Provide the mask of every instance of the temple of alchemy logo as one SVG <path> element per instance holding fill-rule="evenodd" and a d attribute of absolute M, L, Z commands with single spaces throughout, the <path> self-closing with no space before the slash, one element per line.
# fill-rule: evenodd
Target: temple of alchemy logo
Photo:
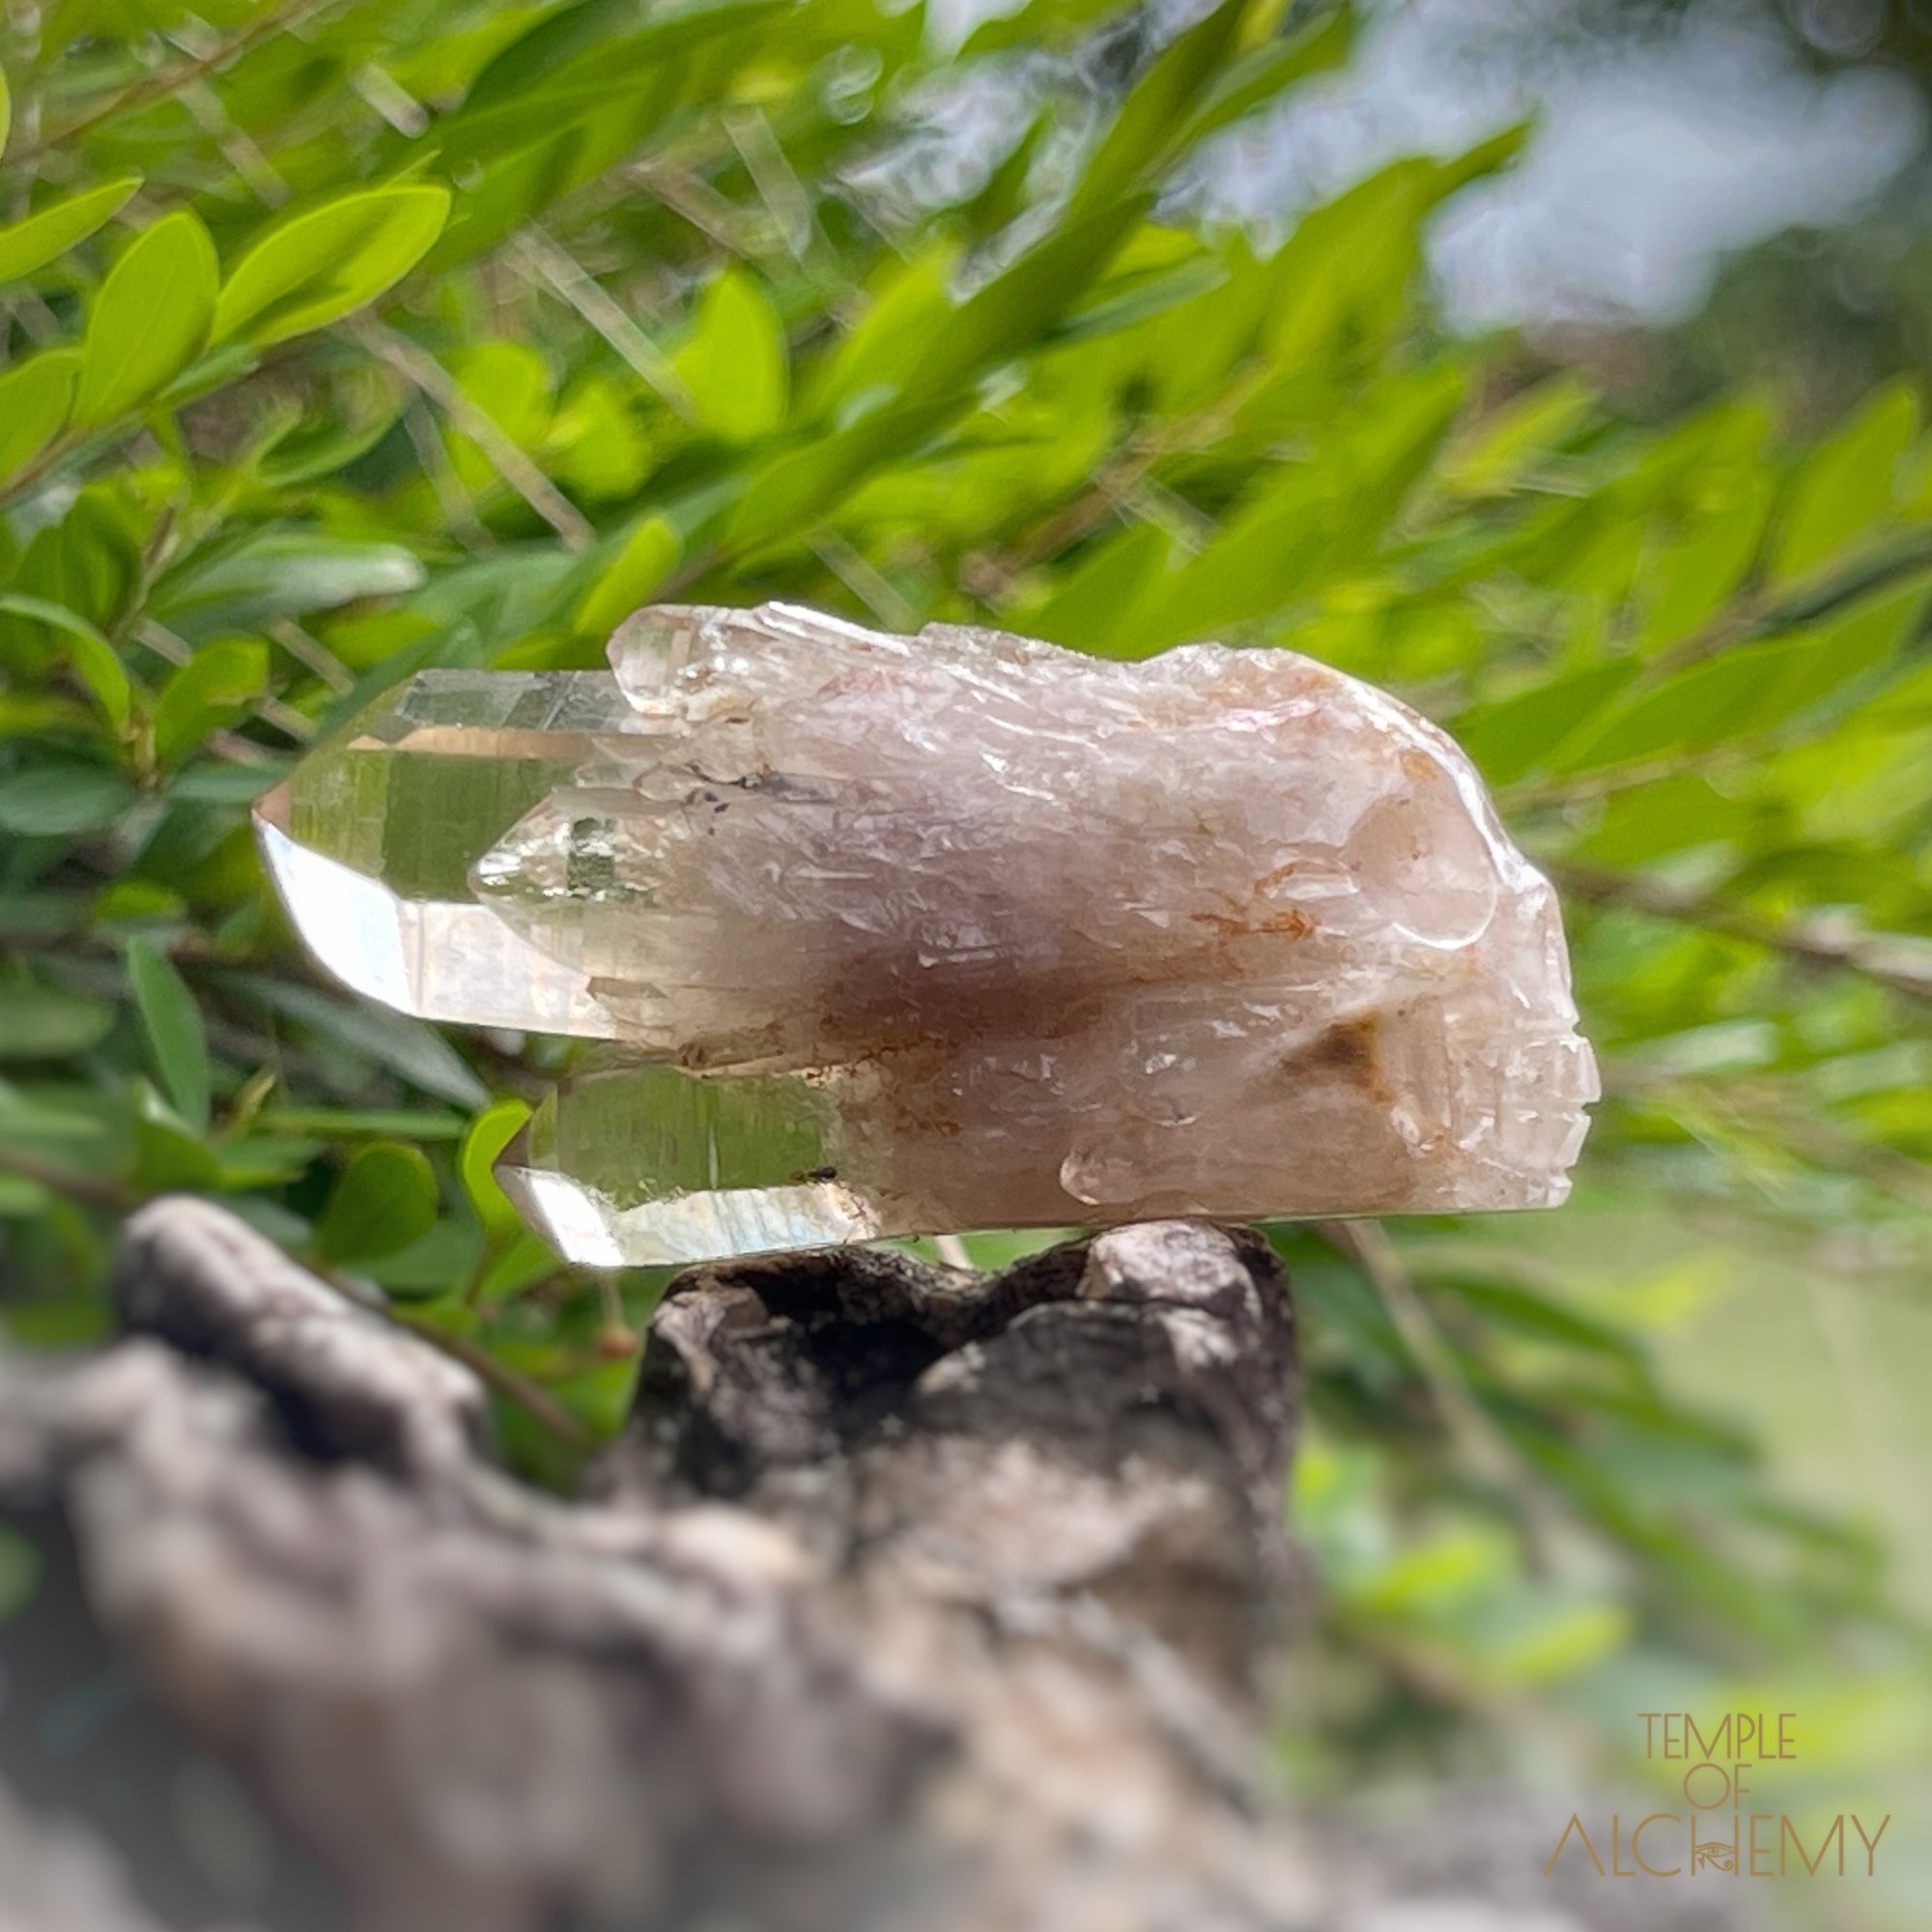
<path fill-rule="evenodd" d="M 1701 1724 L 1689 1713 L 1639 1712 L 1647 1759 L 1683 1766 L 1674 1805 L 1637 1817 L 1614 1812 L 1590 1824 L 1573 1813 L 1544 1869 L 1547 1877 L 1562 1860 L 1587 1861 L 1602 1877 L 1672 1879 L 1690 1875 L 1873 1877 L 1890 1814 L 1869 1824 L 1854 1812 L 1799 1820 L 1769 1804 L 1760 1787 L 1776 1784 L 1767 1769 L 1798 1760 L 1796 1714 L 1728 1713 Z"/>

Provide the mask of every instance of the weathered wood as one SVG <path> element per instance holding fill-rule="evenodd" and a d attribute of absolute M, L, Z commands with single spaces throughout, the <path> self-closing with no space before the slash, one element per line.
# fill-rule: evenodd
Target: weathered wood
<path fill-rule="evenodd" d="M 129 1337 L 87 1363 L 49 1372 L 0 1359 L 0 1503 L 55 1502 L 73 1530 L 93 1615 L 167 1710 L 238 1767 L 271 1813 L 340 1881 L 357 1932 L 741 1925 L 785 1932 L 1437 1932 L 1464 1925 L 1416 1856 L 1340 1855 L 1259 1785 L 1264 1670 L 1293 1593 L 1280 1502 L 1296 1412 L 1292 1309 L 1277 1263 L 1260 1236 L 1185 1222 L 1124 1228 L 979 1276 L 862 1250 L 696 1269 L 675 1283 L 655 1317 L 633 1426 L 577 1502 L 533 1495 L 487 1460 L 484 1394 L 468 1372 L 311 1277 L 216 1208 L 180 1199 L 148 1208 L 129 1224 L 117 1287 Z M 1486 1889 L 1485 1931 L 1619 1924 L 1621 1905 L 1537 1891 L 1513 1865 Z M 68 1904 L 18 1911 L 6 1932 L 67 1932 Z"/>
<path fill-rule="evenodd" d="M 552 1503 L 511 1484 L 479 1454 L 482 1394 L 465 1371 L 316 1282 L 217 1208 L 173 1200 L 130 1223 L 117 1290 L 131 1338 L 86 1368 L 39 1378 L 9 1369 L 0 1489 L 60 1492 L 74 1521 L 97 1613 L 170 1707 L 246 1769 L 277 1813 L 340 1874 L 366 1927 L 534 1928 L 565 1914 L 613 1923 L 727 1905 L 769 1926 L 1073 1924 L 1091 1913 L 1144 1925 L 1264 1922 L 1246 1792 L 1258 1646 L 1281 1560 L 1276 1504 L 1293 1414 L 1288 1305 L 1272 1260 L 1257 1241 L 1186 1226 L 1126 1230 L 979 1280 L 867 1252 L 711 1269 L 681 1279 L 659 1311 L 636 1428 L 585 1503 Z"/>

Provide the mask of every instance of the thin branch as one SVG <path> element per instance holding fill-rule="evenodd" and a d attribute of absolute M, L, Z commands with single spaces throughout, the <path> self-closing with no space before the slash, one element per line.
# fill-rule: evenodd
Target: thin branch
<path fill-rule="evenodd" d="M 691 394 L 671 362 L 602 286 L 567 252 L 533 222 L 516 241 L 511 253 L 519 269 L 543 283 L 567 303 L 674 412 L 689 421 L 696 418 Z"/>
<path fill-rule="evenodd" d="M 1776 599 L 1763 596 L 1742 600 L 1705 627 L 1659 656 L 1651 667 L 1653 673 L 1671 673 L 1734 648 L 1772 639 L 1820 620 L 1888 585 L 1932 570 L 1932 543 L 1922 538 L 1863 559 L 1843 574 Z"/>
<path fill-rule="evenodd" d="M 1821 922 L 1777 924 L 1705 893 L 1686 890 L 1638 874 L 1557 862 L 1543 864 L 1543 868 L 1564 895 L 1596 904 L 1622 908 L 1751 944 L 1808 967 L 1853 972 L 1909 999 L 1932 1003 L 1932 943 L 1916 937 L 1837 930 Z"/>
<path fill-rule="evenodd" d="M 918 612 L 872 564 L 836 534 L 827 530 L 810 542 L 812 553 L 875 617 L 890 630 L 907 633 L 917 627 Z"/>
<path fill-rule="evenodd" d="M 1497 787 L 1496 798 L 1509 817 L 1539 810 L 1594 802 L 1672 778 L 1719 774 L 1756 761 L 1769 748 L 1762 738 L 1744 738 L 1694 753 L 1677 750 L 1633 764 L 1588 772 L 1576 777 L 1517 781 Z"/>
<path fill-rule="evenodd" d="M 405 335 L 366 317 L 355 329 L 355 337 L 375 355 L 403 376 L 449 417 L 454 426 L 476 445 L 514 491 L 548 524 L 569 550 L 583 551 L 595 541 L 595 528 L 489 414 L 475 405 L 435 358 Z"/>
<path fill-rule="evenodd" d="M 612 171 L 612 178 L 640 188 L 729 254 L 748 260 L 759 260 L 773 251 L 762 247 L 744 213 L 696 173 L 660 157 L 631 163 Z"/>
<path fill-rule="evenodd" d="M 1163 427 L 1155 434 L 1126 441 L 1079 497 L 1054 510 L 1031 531 L 1001 549 L 968 558 L 971 592 L 984 604 L 997 604 L 1027 570 L 1053 557 L 1100 529 L 1112 517 L 1173 524 L 1182 519 L 1156 515 L 1148 505 L 1166 497 L 1163 507 L 1171 509 L 1177 499 L 1161 490 L 1152 472 L 1167 459 L 1191 453 L 1218 441 L 1272 374 L 1264 358 L 1207 409 Z M 1196 533 L 1199 542 L 1208 542 L 1219 529 L 1211 525 Z"/>
<path fill-rule="evenodd" d="M 468 552 L 495 549 L 495 539 L 482 522 L 475 503 L 457 473 L 433 412 L 419 390 L 412 390 L 405 403 L 402 420 L 413 452 L 428 480 L 446 530 Z"/>
<path fill-rule="evenodd" d="M 1818 621 L 1882 588 L 1932 571 L 1932 543 L 1918 541 L 1865 560 L 1843 575 L 1818 584 L 1797 596 L 1771 602 L 1747 600 L 1646 667 L 1635 690 L 1653 691 L 1673 673 L 1727 651 L 1774 640 Z M 1636 764 L 1583 774 L 1576 778 L 1540 780 L 1502 788 L 1501 799 L 1514 811 L 1590 801 L 1667 778 L 1748 763 L 1778 743 L 1780 726 L 1689 754 L 1680 748 Z"/>
<path fill-rule="evenodd" d="M 0 1170 L 35 1182 L 54 1192 L 123 1215 L 130 1212 L 141 1204 L 143 1197 L 123 1184 L 108 1178 L 78 1173 L 41 1161 L 13 1148 L 0 1148 Z"/>
<path fill-rule="evenodd" d="M 724 125 L 780 237 L 796 262 L 805 260 L 815 231 L 810 195 L 795 173 L 763 111 L 754 104 L 740 108 L 727 108 L 723 117 Z"/>
<path fill-rule="evenodd" d="M 328 648 L 291 618 L 272 619 L 267 626 L 270 636 L 334 694 L 345 695 L 355 688 L 355 678 Z"/>
<path fill-rule="evenodd" d="M 1557 1509 L 1506 1436 L 1472 1392 L 1448 1342 L 1413 1284 L 1395 1246 L 1378 1220 L 1339 1220 L 1314 1223 L 1314 1232 L 1344 1257 L 1353 1262 L 1373 1286 L 1423 1377 L 1438 1413 L 1463 1449 L 1473 1472 L 1515 1498 L 1536 1545 L 1546 1549 L 1559 1527 Z"/>
<path fill-rule="evenodd" d="M 382 67 L 372 60 L 351 76 L 350 84 L 355 94 L 398 133 L 409 139 L 418 138 L 427 130 L 431 120 L 428 110 Z"/>
<path fill-rule="evenodd" d="M 77 140 L 108 121 L 166 99 L 232 63 L 278 33 L 296 29 L 336 4 L 338 0 L 297 0 L 295 4 L 264 14 L 232 39 L 215 44 L 206 52 L 153 74 L 115 95 L 76 120 L 8 156 L 9 167 L 30 167 L 49 153 Z"/>
<path fill-rule="evenodd" d="M 978 554 L 965 559 L 961 573 L 965 588 L 982 604 L 993 608 L 1004 602 L 1018 578 L 1026 571 L 1097 530 L 1116 515 L 1127 515 L 1125 497 L 1148 474 L 1157 458 L 1153 452 L 1126 457 L 1097 474 L 1087 491 L 1058 510 L 1043 524 L 1004 550 Z"/>
<path fill-rule="evenodd" d="M 405 1328 L 469 1369 L 490 1387 L 524 1406 L 545 1427 L 572 1447 L 587 1449 L 595 1445 L 592 1435 L 546 1389 L 506 1365 L 469 1338 L 444 1330 L 428 1318 L 401 1304 L 390 1303 L 378 1310 L 398 1326 Z"/>
<path fill-rule="evenodd" d="M 203 78 L 192 79 L 180 90 L 181 100 L 200 128 L 213 141 L 231 167 L 263 206 L 272 211 L 285 207 L 294 192 L 252 138 L 235 125 L 216 92 Z"/>
<path fill-rule="evenodd" d="M 1796 1155 L 1811 1168 L 1846 1178 L 1920 1211 L 1932 1209 L 1932 1165 L 1893 1147 L 1845 1131 L 1813 1102 L 1791 1106 L 1791 1083 L 1741 1075 L 1719 1086 L 1715 1079 L 1674 1078 L 1645 1082 L 1625 1065 L 1607 1091 L 1620 1096 L 1634 1096 L 1666 1110 L 1706 1148 L 1736 1164 L 1743 1154 L 1763 1151 L 1754 1178 L 1761 1188 Z M 1702 1123 L 1717 1121 L 1723 1130 L 1721 1139 Z M 1815 1221 L 1803 1224 L 1815 1232 Z"/>

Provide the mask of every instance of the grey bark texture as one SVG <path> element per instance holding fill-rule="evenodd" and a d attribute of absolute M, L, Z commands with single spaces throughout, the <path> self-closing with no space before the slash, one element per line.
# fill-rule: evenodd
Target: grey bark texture
<path fill-rule="evenodd" d="M 1515 1932 L 1734 1922 L 1688 1887 L 1628 1918 L 1627 1888 L 1535 1884 L 1535 1871 L 1481 1867 L 1481 1830 L 1457 1832 L 1455 1870 L 1418 1850 L 1350 1846 L 1292 1816 L 1262 1782 L 1264 1690 L 1293 1590 L 1281 1501 L 1296 1412 L 1293 1314 L 1277 1262 L 1258 1236 L 1179 1222 L 1118 1230 L 978 1277 L 870 1250 L 794 1256 L 690 1271 L 655 1315 L 633 1425 L 577 1502 L 533 1495 L 488 1461 L 485 1395 L 469 1372 L 315 1280 L 220 1209 L 173 1199 L 129 1223 L 117 1286 L 128 1337 L 89 1362 L 51 1370 L 0 1360 L 0 1503 L 56 1508 L 76 1543 L 90 1615 L 165 1712 L 236 1769 L 271 1817 L 334 1877 L 355 1932 L 503 1932 L 651 1926 L 796 1932 Z M 9 1842 L 55 1844 L 0 1802 L 0 1932 L 149 1931 L 98 1847 L 67 1845 L 66 1877 Z"/>

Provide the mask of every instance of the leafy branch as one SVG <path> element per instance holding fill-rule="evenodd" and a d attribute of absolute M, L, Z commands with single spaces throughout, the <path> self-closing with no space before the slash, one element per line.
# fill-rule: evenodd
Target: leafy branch
<path fill-rule="evenodd" d="M 5 158 L 11 167 L 33 168 L 50 154 L 69 152 L 89 134 L 123 116 L 169 99 L 223 70 L 277 35 L 311 23 L 343 0 L 292 0 L 292 4 L 267 9 L 239 33 L 119 91 L 62 127 L 10 152 Z"/>
<path fill-rule="evenodd" d="M 1545 861 L 1544 868 L 1566 896 L 1600 906 L 1613 907 L 1686 925 L 1765 950 L 1807 968 L 1852 972 L 1914 1002 L 1932 1001 L 1932 941 L 1912 936 L 1844 930 L 1843 919 L 1776 923 L 1710 893 L 1681 888 L 1658 876 L 1592 867 L 1571 860 Z"/>

